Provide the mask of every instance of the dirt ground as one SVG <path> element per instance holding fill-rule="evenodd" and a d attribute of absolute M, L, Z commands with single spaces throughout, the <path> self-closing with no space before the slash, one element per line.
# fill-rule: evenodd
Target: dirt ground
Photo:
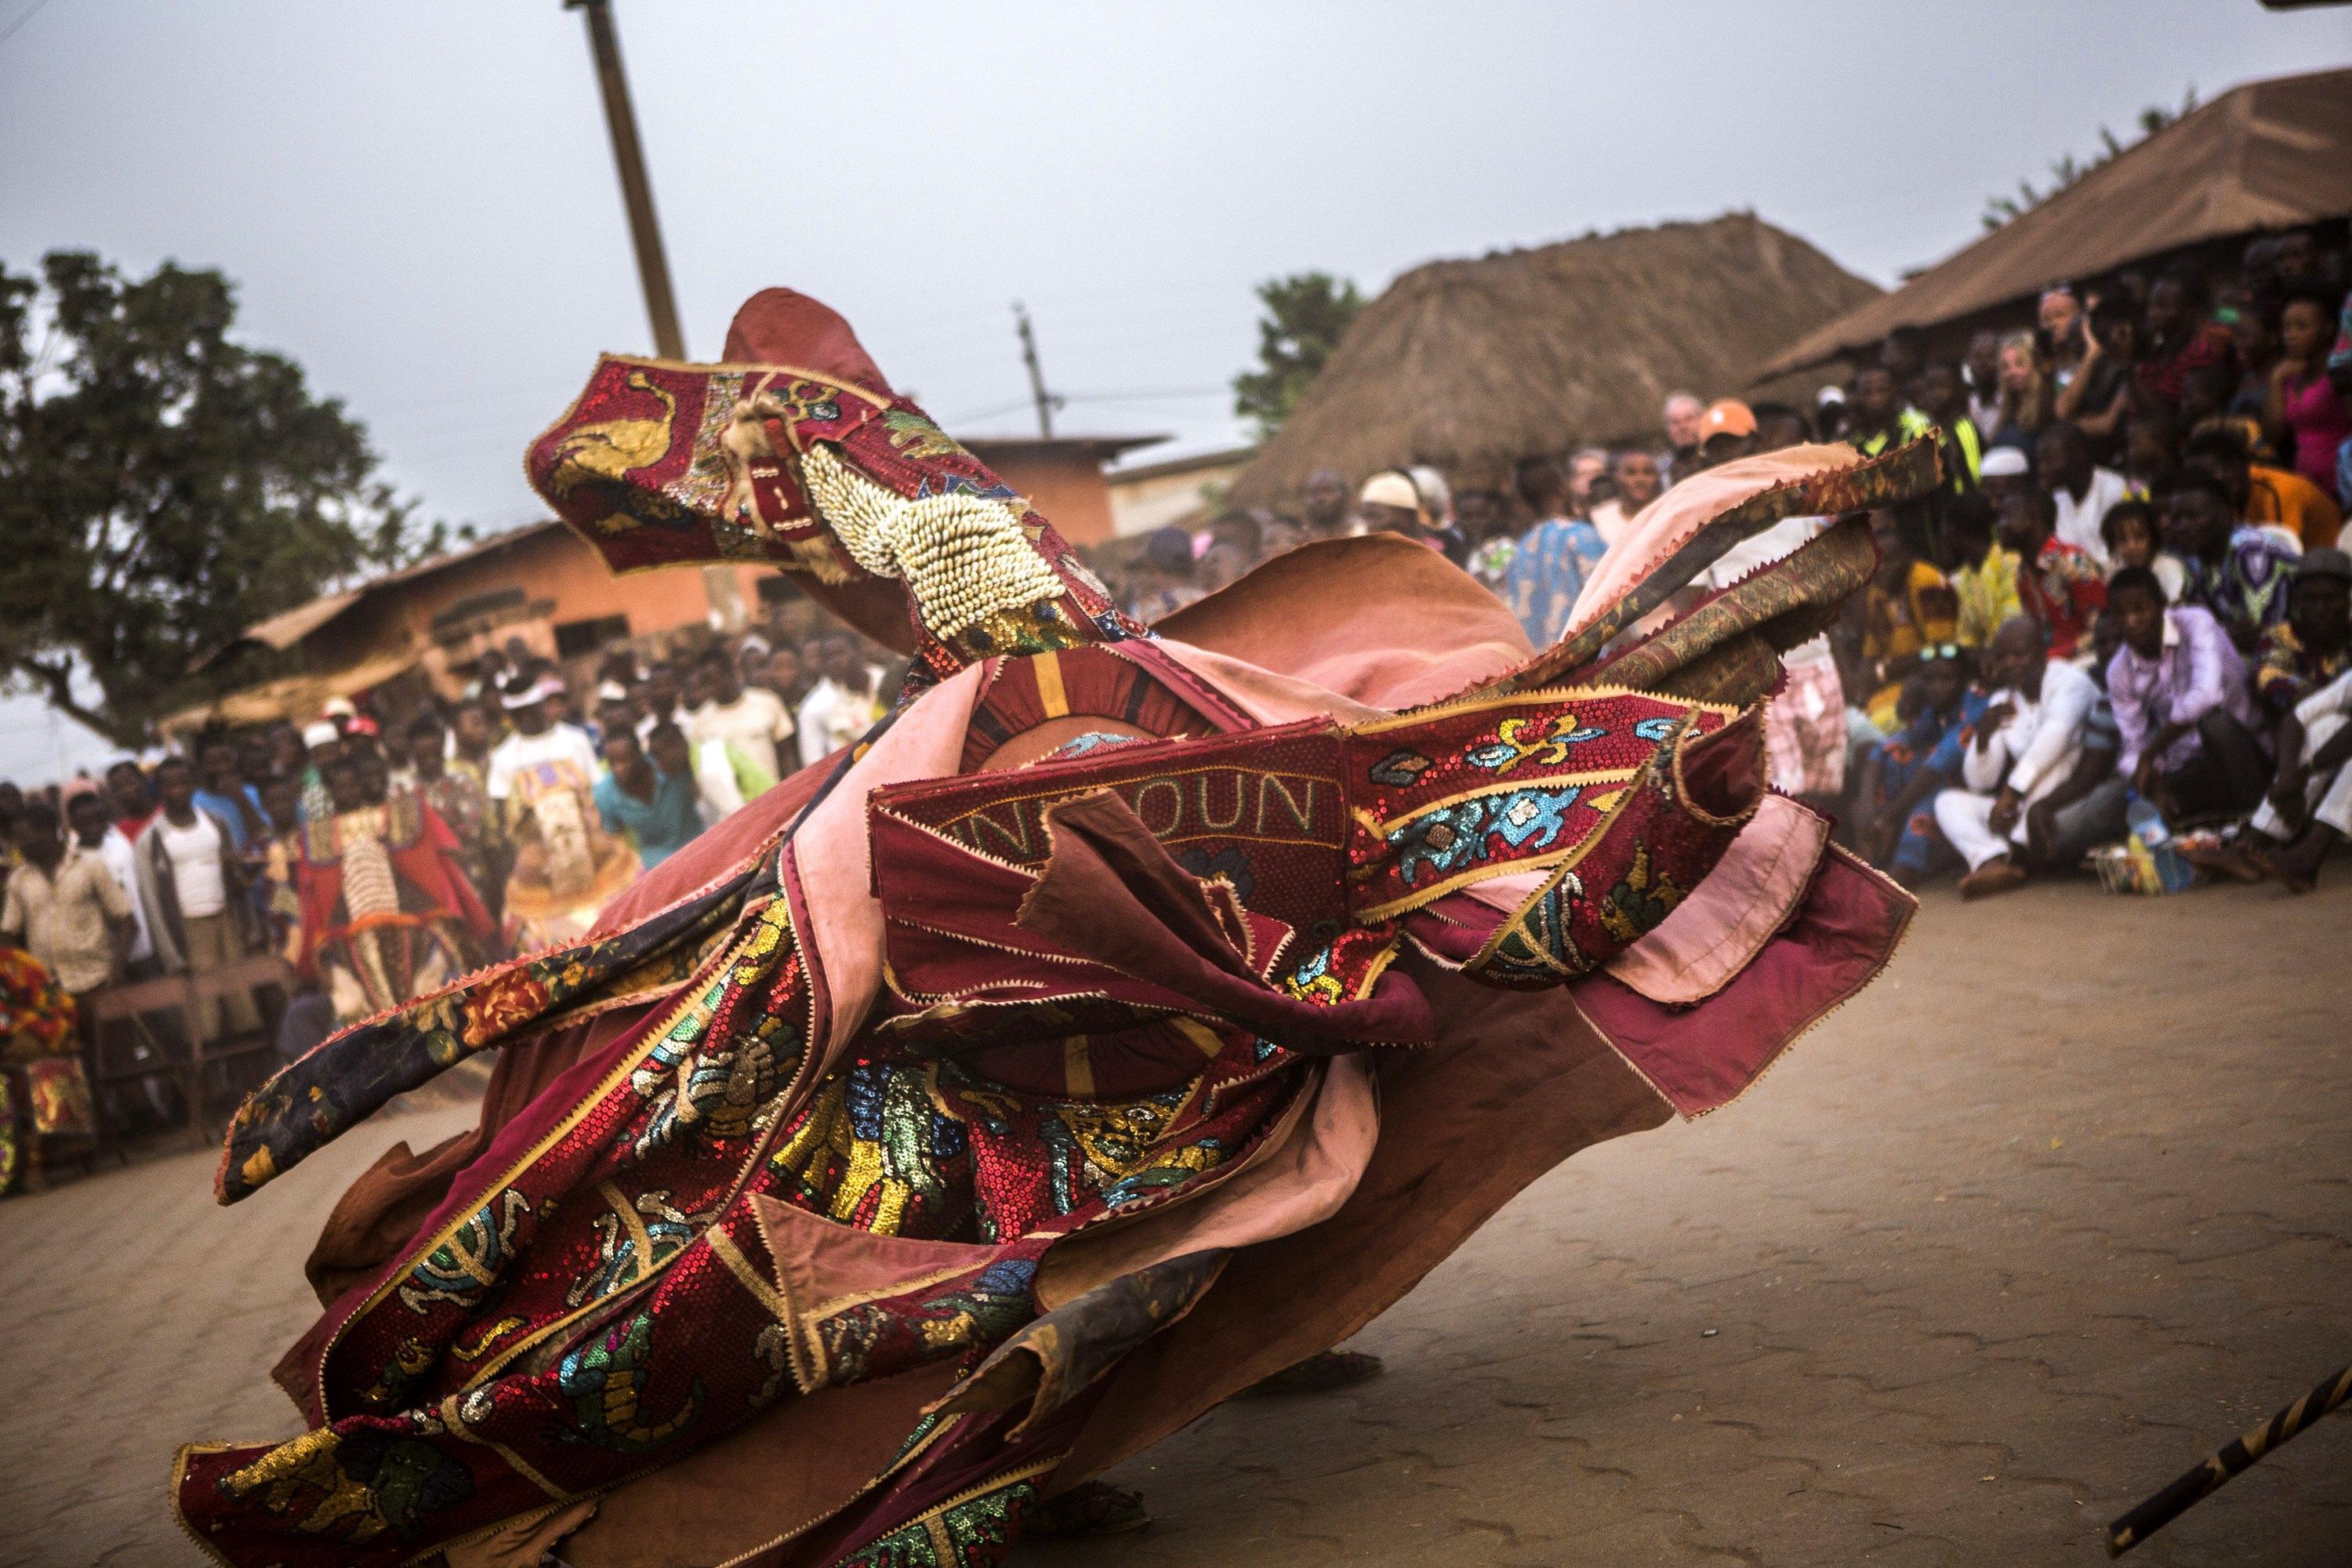
<path fill-rule="evenodd" d="M 1385 1377 L 1339 1394 L 1233 1403 L 1114 1475 L 1146 1492 L 1157 1521 L 1140 1536 L 1024 1548 L 1026 1568 L 1344 1563 L 2087 1564 L 2103 1561 L 2100 1523 L 2352 1357 L 2352 868 L 2338 860 L 2330 889 L 2306 901 L 2232 887 L 2158 903 L 2056 885 L 1971 907 L 1935 891 L 1889 976 L 1803 1041 L 1747 1099 L 1706 1119 L 1589 1151 L 1531 1189 L 1355 1342 L 1387 1358 Z M 0 1564 L 194 1563 L 163 1507 L 170 1453 L 178 1441 L 287 1436 L 297 1425 L 265 1370 L 311 1314 L 299 1261 L 343 1181 L 392 1141 L 430 1142 L 467 1120 L 447 1109 L 414 1112 L 351 1138 L 234 1212 L 211 1205 L 209 1152 L 172 1153 L 0 1205 L 0 1377 L 8 1441 L 0 1473 Z M 2148 1564 L 2345 1563 L 2352 1552 L 2352 1418 L 2333 1418 L 2134 1554 Z"/>

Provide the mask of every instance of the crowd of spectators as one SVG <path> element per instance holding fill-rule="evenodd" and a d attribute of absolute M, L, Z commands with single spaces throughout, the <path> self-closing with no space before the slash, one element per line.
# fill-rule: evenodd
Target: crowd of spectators
<path fill-rule="evenodd" d="M 1230 582 L 1262 556 L 1307 538 L 1391 531 L 1435 548 L 1494 589 L 1540 647 L 1566 629 L 1586 579 L 1633 516 L 1673 485 L 1728 459 L 1807 442 L 1843 442 L 1867 455 L 1936 431 L 1950 483 L 1929 501 L 1871 518 L 1880 569 L 1824 637 L 1791 651 L 1767 730 L 1774 786 L 1834 811 L 1852 847 L 1906 883 L 1951 873 L 1972 898 L 2079 866 L 2102 846 L 2133 885 L 2180 885 L 2171 856 L 2219 875 L 2309 889 L 2328 850 L 2352 830 L 2352 562 L 2335 545 L 2352 483 L 2352 332 L 2346 253 L 2305 230 L 2254 241 L 2221 277 L 2186 262 L 2047 290 L 2034 329 L 1981 332 L 1940 358 L 1923 331 L 1902 328 L 1807 405 L 1676 394 L 1664 400 L 1657 441 L 1528 457 L 1507 489 L 1457 489 L 1433 466 L 1376 472 L 1351 491 L 1335 470 L 1316 473 L 1291 510 L 1226 511 L 1195 531 L 1170 528 L 1148 539 L 1121 584 L 1127 607 L 1150 621 Z M 1739 546 L 1688 591 L 1685 605 L 1801 546 L 1831 519 L 1788 521 Z"/>

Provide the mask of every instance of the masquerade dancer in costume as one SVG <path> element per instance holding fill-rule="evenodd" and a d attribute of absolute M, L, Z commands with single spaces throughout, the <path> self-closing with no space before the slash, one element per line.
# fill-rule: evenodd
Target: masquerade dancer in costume
<path fill-rule="evenodd" d="M 227 1563 L 396 1563 L 451 1546 L 466 1560 L 898 1564 L 996 1562 L 1040 1507 L 1240 1390 L 1338 1342 L 1381 1311 L 1523 1185 L 1584 1144 L 1727 1103 L 1801 1030 L 1878 973 L 1911 913 L 1904 893 L 1828 843 L 1824 820 L 1761 787 L 1760 714 L 1784 648 L 1816 636 L 1875 561 L 1863 510 L 1924 495 L 1939 482 L 1934 446 L 1790 449 L 1705 471 L 1630 520 L 1554 647 L 1535 653 L 1506 608 L 1434 551 L 1384 536 L 1307 544 L 1146 630 L 1123 616 L 1043 518 L 888 384 L 837 315 L 776 289 L 740 312 L 718 367 L 609 358 L 528 459 L 535 486 L 617 569 L 722 560 L 781 564 L 823 605 L 916 660 L 900 706 L 861 742 L 793 776 L 646 875 L 581 943 L 504 966 L 334 1037 L 258 1090 L 231 1129 L 219 1188 L 234 1202 L 457 1057 L 502 1045 L 479 1128 L 426 1153 L 387 1155 L 339 1204 L 309 1268 L 328 1312 L 278 1369 L 312 1429 L 289 1442 L 184 1449 L 173 1491 L 189 1532 Z M 1790 515 L 1839 519 L 1802 548 L 1655 626 L 1654 614 L 1727 548 Z"/>
<path fill-rule="evenodd" d="M 393 791 L 379 804 L 369 803 L 356 761 L 341 757 L 323 770 L 335 815 L 306 824 L 298 832 L 299 857 L 293 868 L 300 912 L 297 970 L 324 984 L 339 1023 L 353 1022 L 446 987 L 463 974 L 494 933 L 494 924 L 465 872 L 459 842 L 450 826 L 415 791 Z"/>

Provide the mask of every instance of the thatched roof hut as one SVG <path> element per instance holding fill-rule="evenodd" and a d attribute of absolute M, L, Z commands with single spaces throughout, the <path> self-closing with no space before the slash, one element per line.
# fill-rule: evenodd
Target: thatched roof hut
<path fill-rule="evenodd" d="M 1788 343 L 1765 368 L 1766 374 L 1799 370 L 1875 342 L 1898 325 L 1919 326 L 1954 350 L 1977 328 L 2032 324 L 2035 299 L 2049 284 L 2083 279 L 2197 247 L 2238 247 L 2253 235 L 2352 215 L 2352 68 L 2254 81 L 2233 89 L 2118 154 L 2011 222 L 1888 292 Z"/>
<path fill-rule="evenodd" d="M 1504 482 L 1518 458 L 1586 444 L 1657 438 L 1661 401 L 1677 388 L 1714 396 L 1745 390 L 1765 355 L 1880 292 L 1802 240 L 1743 212 L 1703 223 L 1672 223 L 1475 258 L 1431 262 L 1403 274 L 1353 322 L 1289 419 L 1232 487 L 1237 505 L 1286 505 L 1317 467 L 1334 466 L 1353 482 L 1383 467 L 1432 462 L 1467 486 Z"/>

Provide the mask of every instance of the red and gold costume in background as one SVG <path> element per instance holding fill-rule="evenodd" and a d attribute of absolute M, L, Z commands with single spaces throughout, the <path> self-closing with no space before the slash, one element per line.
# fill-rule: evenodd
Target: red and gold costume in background
<path fill-rule="evenodd" d="M 291 868 L 299 910 L 293 963 L 299 973 L 325 985 L 341 1022 L 364 1018 L 448 985 L 467 972 L 496 933 L 496 926 L 464 868 L 461 847 L 454 830 L 416 794 L 402 789 L 384 802 L 309 822 L 292 837 L 299 857 Z"/>
<path fill-rule="evenodd" d="M 59 1137 L 94 1139 L 98 1127 L 90 1089 L 78 1052 L 77 1004 L 47 966 L 20 947 L 0 944 L 0 1194 L 8 1193 L 37 1168 L 46 1139 Z"/>
<path fill-rule="evenodd" d="M 476 1050 L 503 1047 L 478 1129 L 420 1156 L 396 1147 L 339 1205 L 310 1268 L 328 1313 L 278 1370 L 313 1429 L 289 1442 L 184 1450 L 175 1500 L 193 1536 L 230 1563 L 522 1563 L 556 1545 L 572 1563 L 979 1564 L 998 1559 L 1031 1507 L 1368 1322 L 1525 1184 L 1585 1143 L 1725 1104 L 1799 1032 L 1879 971 L 1910 915 L 1902 892 L 1827 845 L 1824 822 L 1761 787 L 1759 720 L 1784 647 L 1814 636 L 1875 560 L 1859 517 L 1655 630 L 1646 620 L 1725 549 L 1788 515 L 1850 514 L 1927 492 L 1938 479 L 1931 441 L 1871 459 L 1809 447 L 1701 475 L 1637 520 L 1608 595 L 1553 648 L 1532 653 L 1506 608 L 1431 551 L 1385 537 L 1305 546 L 1150 631 L 1127 620 L 1045 521 L 885 382 L 837 316 L 776 289 L 739 313 L 720 367 L 609 358 L 529 458 L 534 484 L 616 569 L 719 560 L 773 562 L 851 623 L 915 656 L 909 697 L 862 744 L 789 780 L 646 877 L 581 944 L 517 962 L 332 1039 L 258 1091 L 232 1127 L 219 1184 L 241 1198 L 401 1090 Z"/>

